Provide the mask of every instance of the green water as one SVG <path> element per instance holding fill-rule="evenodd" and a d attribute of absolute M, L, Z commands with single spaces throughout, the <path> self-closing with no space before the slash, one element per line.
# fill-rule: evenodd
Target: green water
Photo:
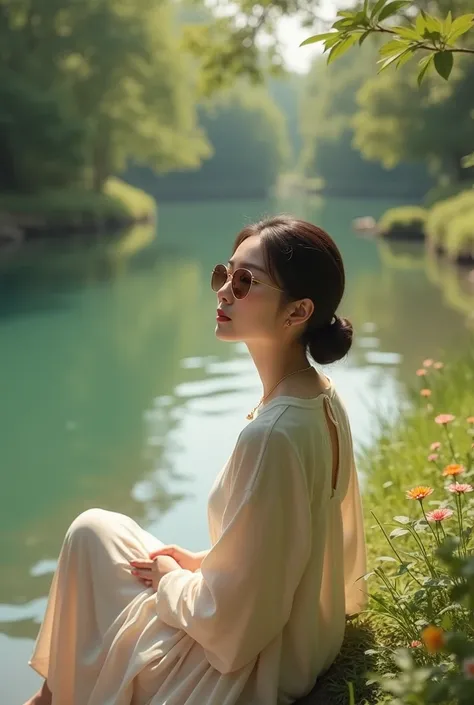
<path fill-rule="evenodd" d="M 347 266 L 348 284 L 342 312 L 353 320 L 357 336 L 350 358 L 327 369 L 346 401 L 357 444 L 368 440 L 374 430 L 373 409 L 394 409 L 421 360 L 461 348 L 467 338 L 466 310 L 470 307 L 469 291 L 456 275 L 443 273 L 424 258 L 421 248 L 381 248 L 369 239 L 357 237 L 350 227 L 353 217 L 369 214 L 379 216 L 390 203 L 379 201 L 330 200 L 307 202 L 226 202 L 161 206 L 156 234 L 142 228 L 105 241 L 36 244 L 0 257 L 0 438 L 2 481 L 0 496 L 0 688 L 2 705 L 20 705 L 38 681 L 26 664 L 44 610 L 47 591 L 65 530 L 73 518 L 88 507 L 101 506 L 129 514 L 162 539 L 196 549 L 207 548 L 206 498 L 214 477 L 227 458 L 247 413 L 261 395 L 258 380 L 244 347 L 215 340 L 215 296 L 208 284 L 213 264 L 228 259 L 234 234 L 247 222 L 272 212 L 292 211 L 327 228 L 340 245 Z"/>

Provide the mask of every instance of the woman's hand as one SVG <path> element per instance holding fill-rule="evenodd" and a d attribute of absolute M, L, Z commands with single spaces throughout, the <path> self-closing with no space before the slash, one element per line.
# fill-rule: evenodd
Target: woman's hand
<path fill-rule="evenodd" d="M 150 553 L 149 556 L 152 559 L 159 556 L 168 556 L 174 559 L 178 563 L 181 568 L 194 572 L 200 568 L 202 562 L 208 551 L 206 551 L 195 553 L 176 545 L 168 545 Z"/>
<path fill-rule="evenodd" d="M 131 573 L 139 579 L 139 581 L 147 587 L 152 587 L 155 592 L 162 577 L 168 573 L 179 569 L 180 565 L 172 558 L 168 556 L 159 556 L 153 559 L 137 560 L 129 561 L 132 568 Z"/>

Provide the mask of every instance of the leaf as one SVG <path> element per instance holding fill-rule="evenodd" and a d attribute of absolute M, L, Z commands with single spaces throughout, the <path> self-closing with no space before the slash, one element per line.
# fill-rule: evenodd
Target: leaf
<path fill-rule="evenodd" d="M 459 17 L 454 20 L 452 24 L 451 30 L 447 38 L 447 43 L 451 45 L 455 43 L 458 38 L 470 30 L 474 25 L 474 14 L 467 14 Z"/>
<path fill-rule="evenodd" d="M 381 56 L 390 55 L 396 53 L 405 48 L 409 46 L 406 40 L 395 39 L 390 41 L 385 44 L 380 48 L 379 52 Z"/>
<path fill-rule="evenodd" d="M 418 32 L 414 26 L 407 27 L 401 26 L 397 26 L 392 29 L 397 34 L 402 38 L 407 39 L 414 41 L 422 41 L 422 35 Z"/>
<path fill-rule="evenodd" d="M 374 19 L 383 8 L 387 1 L 388 0 L 378 0 L 372 9 L 370 17 L 372 18 L 370 19 Z"/>
<path fill-rule="evenodd" d="M 401 9 L 405 6 L 412 4 L 411 0 L 396 0 L 391 2 L 382 9 L 378 17 L 378 21 L 383 21 L 389 17 L 394 15 Z"/>
<path fill-rule="evenodd" d="M 339 32 L 330 32 L 314 35 L 306 39 L 299 45 L 300 47 L 311 44 L 319 42 L 332 37 L 338 36 Z"/>
<path fill-rule="evenodd" d="M 347 37 L 339 43 L 334 45 L 329 54 L 327 63 L 330 64 L 337 58 L 343 55 L 358 39 L 358 35 L 353 34 Z"/>
<path fill-rule="evenodd" d="M 398 560 L 391 556 L 380 556 L 375 560 L 386 562 L 393 562 L 398 563 Z"/>
<path fill-rule="evenodd" d="M 425 21 L 425 27 L 428 32 L 433 33 L 441 33 L 443 30 L 443 24 L 440 19 L 437 18 L 430 15 L 425 15 L 424 19 Z"/>
<path fill-rule="evenodd" d="M 345 18 L 351 18 L 355 16 L 357 14 L 354 12 L 341 10 L 337 12 L 337 16 Z"/>
<path fill-rule="evenodd" d="M 411 50 L 404 49 L 406 50 L 401 51 L 398 53 L 388 58 L 383 59 L 377 62 L 382 64 L 378 72 L 379 73 L 380 73 L 387 68 L 393 63 L 402 57 L 406 52 Z"/>
<path fill-rule="evenodd" d="M 426 57 L 419 62 L 421 69 L 418 75 L 417 81 L 419 86 L 420 86 L 426 74 L 433 64 L 434 60 L 434 56 L 435 55 L 431 54 L 427 57 Z"/>
<path fill-rule="evenodd" d="M 416 48 L 410 48 L 402 55 L 397 63 L 397 68 L 399 68 L 409 61 L 414 56 L 416 52 Z"/>
<path fill-rule="evenodd" d="M 393 517 L 394 521 L 395 521 L 401 524 L 409 524 L 411 520 L 410 519 L 410 518 L 404 515 L 400 515 Z"/>
<path fill-rule="evenodd" d="M 389 538 L 396 538 L 404 535 L 409 533 L 410 532 L 406 529 L 399 528 L 395 529 L 390 533 Z"/>
<path fill-rule="evenodd" d="M 374 31 L 373 29 L 369 29 L 362 34 L 359 40 L 359 45 L 362 45 L 366 38 Z"/>
<path fill-rule="evenodd" d="M 452 52 L 448 51 L 444 51 L 438 52 L 434 55 L 434 65 L 438 74 L 446 80 L 448 79 L 451 73 L 453 66 L 453 56 Z"/>
<path fill-rule="evenodd" d="M 453 22 L 452 18 L 452 14 L 451 10 L 450 10 L 447 15 L 447 16 L 444 21 L 442 30 L 445 35 L 449 35 L 451 31 Z"/>
<path fill-rule="evenodd" d="M 467 155 L 462 158 L 461 163 L 463 168 L 469 168 L 474 167 L 474 153 L 470 153 L 472 154 Z"/>

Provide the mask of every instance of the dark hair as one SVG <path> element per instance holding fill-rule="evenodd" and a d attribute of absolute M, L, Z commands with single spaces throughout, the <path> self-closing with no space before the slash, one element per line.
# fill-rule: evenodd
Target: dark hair
<path fill-rule="evenodd" d="M 264 257 L 268 273 L 275 283 L 283 289 L 287 301 L 309 298 L 314 302 L 314 311 L 308 322 L 301 340 L 316 363 L 328 364 L 343 358 L 348 352 L 352 343 L 353 329 L 349 320 L 335 315 L 343 295 L 345 286 L 345 273 L 340 251 L 330 236 L 322 229 L 308 222 L 286 215 L 267 218 L 247 226 L 238 234 L 234 244 L 233 252 L 250 236 L 259 235 L 262 241 Z"/>

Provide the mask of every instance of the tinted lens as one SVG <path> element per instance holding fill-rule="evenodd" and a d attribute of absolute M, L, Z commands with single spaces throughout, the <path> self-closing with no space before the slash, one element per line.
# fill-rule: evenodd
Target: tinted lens
<path fill-rule="evenodd" d="M 227 280 L 227 271 L 224 265 L 216 265 L 213 271 L 211 279 L 211 288 L 216 292 L 223 286 L 224 286 Z"/>
<path fill-rule="evenodd" d="M 240 299 L 244 298 L 249 292 L 252 282 L 252 277 L 249 271 L 244 269 L 236 269 L 233 275 L 232 286 L 233 293 L 236 299 Z"/>

